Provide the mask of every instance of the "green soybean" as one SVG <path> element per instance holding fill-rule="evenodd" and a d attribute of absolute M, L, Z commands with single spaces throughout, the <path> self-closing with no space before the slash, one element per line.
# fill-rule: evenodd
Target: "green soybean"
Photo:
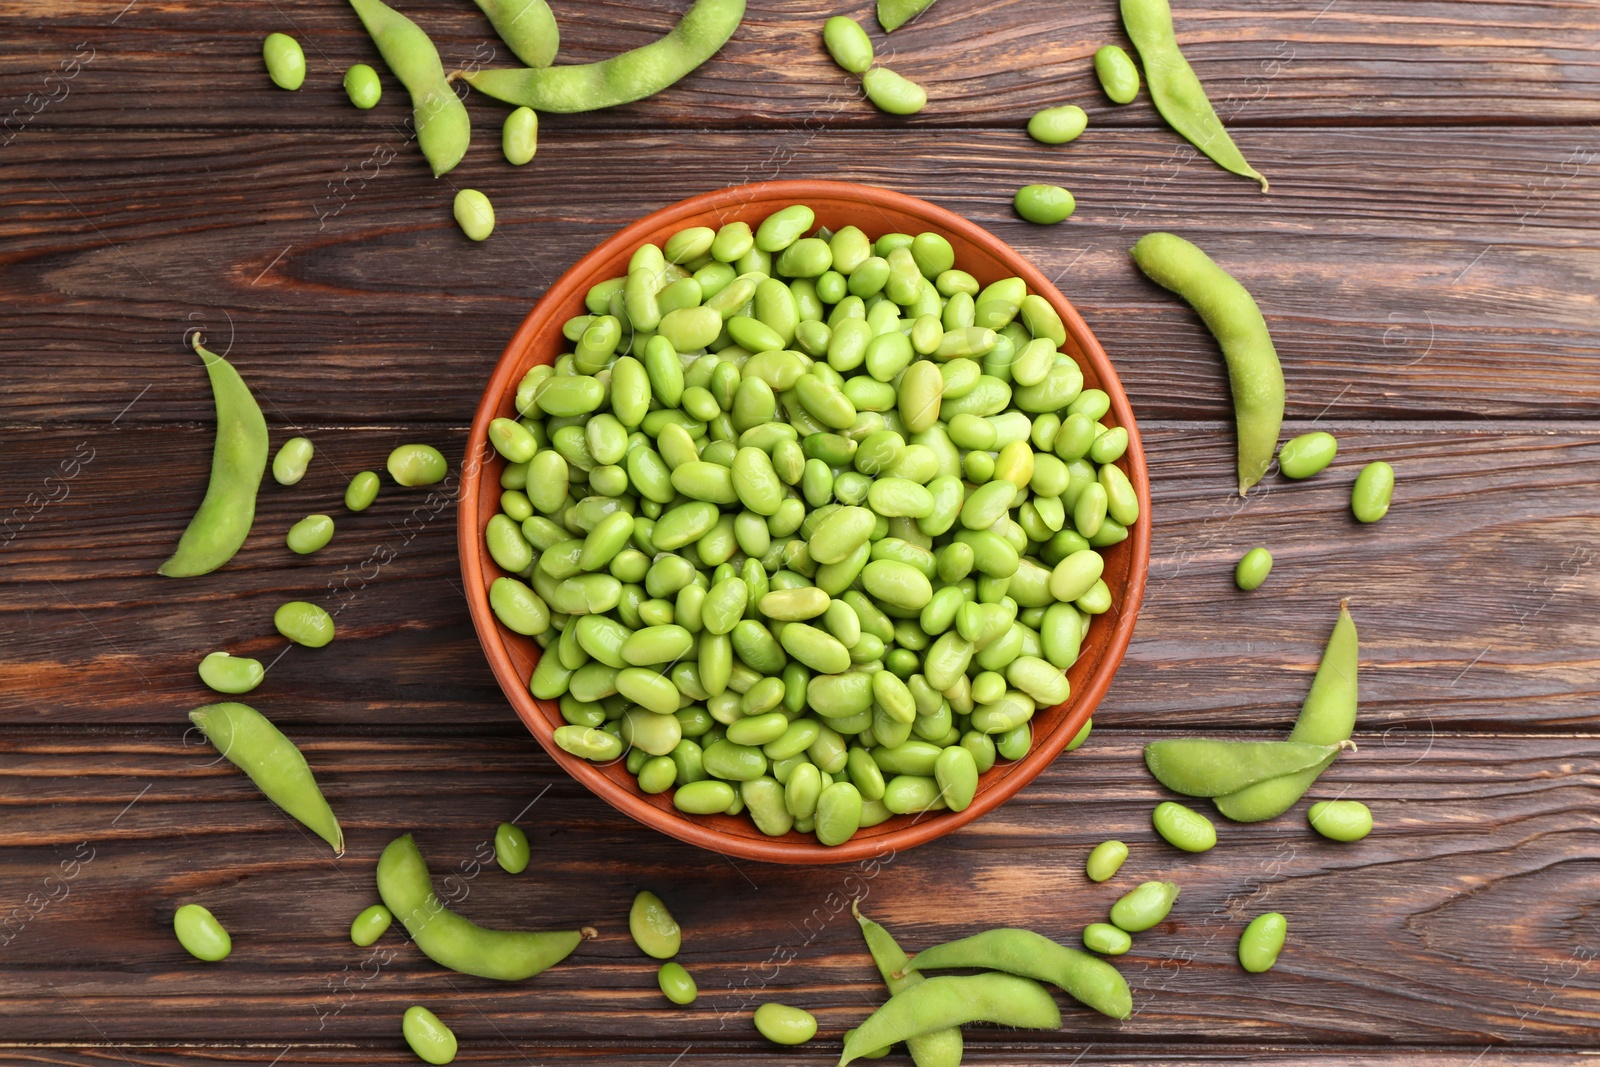
<path fill-rule="evenodd" d="M 263 44 L 263 58 L 270 77 L 274 84 L 286 90 L 298 90 L 303 83 L 306 73 L 305 55 L 301 46 L 294 38 L 279 32 L 274 32 L 265 38 Z"/>
<path fill-rule="evenodd" d="M 1097 845 L 1091 852 L 1086 862 L 1085 869 L 1086 876 L 1097 883 L 1106 881 L 1115 876 L 1127 858 L 1129 852 L 1128 848 L 1123 842 L 1116 840 L 1108 840 Z"/>
<path fill-rule="evenodd" d="M 1135 933 L 1150 929 L 1167 917 L 1180 892 L 1178 884 L 1170 882 L 1146 881 L 1120 898 L 1113 905 L 1110 911 L 1110 920 L 1115 926 L 1129 933 Z"/>
<path fill-rule="evenodd" d="M 867 71 L 862 75 L 862 85 L 867 98 L 882 111 L 897 115 L 910 115 L 921 111 L 927 102 L 926 92 L 921 86 L 886 67 L 877 66 Z"/>
<path fill-rule="evenodd" d="M 375 501 L 380 487 L 380 477 L 373 471 L 362 471 L 352 477 L 346 488 L 344 500 L 347 509 L 357 512 L 363 511 Z"/>
<path fill-rule="evenodd" d="M 651 892 L 644 891 L 637 894 L 629 913 L 629 930 L 637 946 L 646 954 L 658 959 L 669 959 L 676 955 L 681 945 L 681 929 L 661 899 Z"/>
<path fill-rule="evenodd" d="M 1086 128 L 1088 119 L 1083 109 L 1074 105 L 1064 105 L 1039 111 L 1030 118 L 1026 130 L 1034 140 L 1047 144 L 1060 144 L 1072 141 L 1082 134 Z"/>
<path fill-rule="evenodd" d="M 439 1065 L 452 1063 L 459 1047 L 453 1032 L 431 1010 L 419 1005 L 414 1005 L 406 1009 L 402 1023 L 402 1033 L 408 1045 L 418 1057 L 428 1063 Z"/>
<path fill-rule="evenodd" d="M 376 942 L 389 928 L 393 920 L 393 915 L 382 903 L 371 905 L 356 916 L 351 925 L 350 932 L 351 942 L 360 947 L 366 947 Z"/>
<path fill-rule="evenodd" d="M 382 89 L 381 82 L 377 73 L 370 65 L 359 63 L 348 68 L 343 77 L 342 84 L 352 104 L 360 109 L 366 110 L 375 107 L 381 99 Z"/>
<path fill-rule="evenodd" d="M 1138 70 L 1128 53 L 1117 45 L 1105 45 L 1096 51 L 1093 59 L 1096 74 L 1107 97 L 1117 104 L 1129 104 L 1137 95 L 1140 85 Z"/>
<path fill-rule="evenodd" d="M 275 481 L 281 485 L 295 485 L 304 477 L 314 453 L 313 443 L 305 437 L 294 437 L 285 442 L 274 456 L 272 463 L 272 473 Z"/>
<path fill-rule="evenodd" d="M 1217 837 L 1214 825 L 1202 814 L 1175 802 L 1168 801 L 1157 805 L 1152 814 L 1152 822 L 1156 830 L 1169 843 L 1187 852 L 1204 852 L 1215 846 Z"/>
<path fill-rule="evenodd" d="M 1369 834 L 1374 826 L 1371 812 L 1366 805 L 1358 801 L 1334 800 L 1317 802 L 1311 805 L 1308 814 L 1311 827 L 1325 837 L 1335 841 L 1350 842 L 1361 840 Z"/>
<path fill-rule="evenodd" d="M 1281 472 L 1288 478 L 1299 480 L 1311 477 L 1325 469 L 1337 455 L 1337 439 L 1331 434 L 1320 430 L 1295 437 L 1284 443 L 1279 450 L 1278 459 Z"/>
<path fill-rule="evenodd" d="M 431 445 L 419 444 L 406 444 L 395 448 L 390 454 L 386 462 L 387 471 L 397 484 L 408 487 L 429 486 L 442 481 L 448 472 L 448 465 L 440 452 Z"/>
<path fill-rule="evenodd" d="M 513 823 L 502 823 L 495 829 L 494 842 L 496 862 L 503 870 L 516 875 L 526 869 L 530 860 L 530 846 L 525 832 Z"/>
<path fill-rule="evenodd" d="M 1235 582 L 1239 589 L 1246 591 L 1252 591 L 1258 588 L 1264 583 L 1272 568 L 1273 561 L 1271 553 L 1264 547 L 1259 546 L 1250 550 L 1239 560 L 1235 570 Z"/>
<path fill-rule="evenodd" d="M 1268 190 L 1268 180 L 1250 166 L 1220 121 L 1200 82 L 1177 44 L 1168 0 L 1121 0 L 1122 22 L 1143 63 L 1151 99 L 1168 124 L 1227 171 L 1259 181 L 1262 193 Z"/>
<path fill-rule="evenodd" d="M 176 910 L 173 921 L 175 935 L 184 949 L 198 959 L 209 962 L 216 962 L 226 958 L 231 952 L 232 945 L 231 938 L 227 931 L 208 909 L 198 904 L 186 904 Z"/>
<path fill-rule="evenodd" d="M 1238 949 L 1238 957 L 1245 970 L 1254 973 L 1262 973 L 1272 968 L 1280 955 L 1286 939 L 1287 927 L 1286 919 L 1281 913 L 1269 912 L 1258 916 L 1250 922 L 1241 936 Z"/>
<path fill-rule="evenodd" d="M 293 601 L 280 606 L 274 613 L 274 625 L 280 634 L 296 644 L 314 648 L 324 647 L 333 640 L 335 633 L 334 623 L 330 615 L 319 606 L 303 601 Z"/>
<path fill-rule="evenodd" d="M 495 221 L 493 207 L 487 196 L 476 189 L 463 188 L 456 193 L 453 206 L 454 218 L 466 236 L 477 243 L 486 240 L 493 232 Z"/>
<path fill-rule="evenodd" d="M 1075 207 L 1075 199 L 1069 191 L 1061 187 L 1047 184 L 1033 184 L 1019 188 L 1014 196 L 1014 207 L 1020 217 L 1035 224 L 1046 225 L 1062 222 L 1073 214 Z"/>
<path fill-rule="evenodd" d="M 658 985 L 664 995 L 674 1004 L 686 1006 L 694 1003 L 698 994 L 697 984 L 689 973 L 681 964 L 674 962 L 666 962 L 658 969 Z"/>
<path fill-rule="evenodd" d="M 531 161 L 537 150 L 538 124 L 537 114 L 532 108 L 518 107 L 508 114 L 502 126 L 502 151 L 508 162 L 514 165 L 521 166 Z"/>
<path fill-rule="evenodd" d="M 218 651 L 209 654 L 199 663 L 198 672 L 203 682 L 210 688 L 218 692 L 237 695 L 249 692 L 258 686 L 264 678 L 265 670 L 260 661 L 246 657 L 235 657 L 224 651 Z"/>
<path fill-rule="evenodd" d="M 318 551 L 330 542 L 334 534 L 334 523 L 332 518 L 326 515 L 310 515 L 298 521 L 291 527 L 286 536 L 287 547 L 297 554 L 309 554 Z"/>
<path fill-rule="evenodd" d="M 774 1043 L 786 1045 L 797 1045 L 805 1043 L 815 1036 L 817 1028 L 816 1018 L 803 1009 L 768 1001 L 754 1011 L 753 1021 L 756 1028 L 762 1035 Z"/>
<path fill-rule="evenodd" d="M 1082 935 L 1083 944 L 1091 951 L 1105 955 L 1123 955 L 1131 949 L 1132 941 L 1130 934 L 1115 926 L 1107 923 L 1094 923 L 1084 928 Z"/>
<path fill-rule="evenodd" d="M 1134 262 L 1151 280 L 1183 297 L 1197 312 L 1220 344 L 1228 367 L 1238 442 L 1238 477 L 1241 496 L 1265 474 L 1275 452 L 1284 409 L 1285 391 L 1282 369 L 1258 305 L 1245 288 L 1192 243 L 1169 233 L 1150 233 L 1139 239 L 1133 250 Z M 1166 0 L 1141 0 L 1164 9 Z"/>
<path fill-rule="evenodd" d="M 823 33 L 825 46 L 836 64 L 848 72 L 862 74 L 871 67 L 874 57 L 873 46 L 864 29 L 853 19 L 846 16 L 834 16 L 825 21 Z"/>
<path fill-rule="evenodd" d="M 1355 518 L 1362 523 L 1373 523 L 1382 519 L 1389 509 L 1394 487 L 1395 475 L 1391 465 L 1381 460 L 1365 465 L 1356 480 L 1351 492 L 1351 509 Z"/>

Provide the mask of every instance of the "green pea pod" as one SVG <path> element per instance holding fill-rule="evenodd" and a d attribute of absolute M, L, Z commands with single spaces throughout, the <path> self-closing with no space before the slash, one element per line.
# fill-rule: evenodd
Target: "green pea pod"
<path fill-rule="evenodd" d="M 157 572 L 168 577 L 189 577 L 207 573 L 225 564 L 240 549 L 253 523 L 256 495 L 266 468 L 269 441 L 264 418 L 246 383 L 229 363 L 202 347 L 198 333 L 190 341 L 204 362 L 213 392 L 218 422 L 207 492 L 170 558 L 161 565 Z"/>
<path fill-rule="evenodd" d="M 1050 994 L 1036 982 L 1007 974 L 994 973 L 963 977 L 938 977 L 917 983 L 896 994 L 848 1036 L 839 1063 L 840 1067 L 899 1041 L 980 1021 L 1016 1027 L 1055 1029 L 1061 1026 L 1060 1012 Z"/>
<path fill-rule="evenodd" d="M 226 702 L 203 706 L 190 712 L 190 719 L 225 758 L 245 772 L 268 799 L 321 837 L 340 855 L 345 850 L 342 830 L 298 748 L 258 711 L 242 703 Z"/>
<path fill-rule="evenodd" d="M 540 68 L 547 67 L 553 62 L 559 46 L 559 28 L 546 0 L 475 0 L 501 39 L 521 61 L 531 67 Z"/>
<path fill-rule="evenodd" d="M 910 966 L 909 958 L 888 930 L 859 913 L 858 901 L 852 901 L 852 912 L 857 919 L 872 957 L 891 995 L 924 982 L 925 978 Z M 964 1048 L 960 1027 L 951 1027 L 911 1038 L 906 1043 L 914 1063 L 919 1067 L 960 1067 Z"/>
<path fill-rule="evenodd" d="M 376 881 L 383 902 L 402 922 L 419 949 L 433 961 L 449 969 L 480 977 L 510 981 L 531 977 L 566 958 L 586 936 L 594 936 L 591 929 L 538 933 L 484 928 L 445 908 L 433 891 L 428 869 L 411 835 L 407 834 L 389 843 L 377 863 Z"/>
<path fill-rule="evenodd" d="M 676 27 L 661 39 L 597 63 L 543 68 L 495 69 L 460 73 L 474 88 L 496 99 L 548 113 L 576 113 L 614 106 L 649 97 L 673 84 L 712 57 L 738 27 L 745 12 L 745 0 L 696 0 Z"/>
<path fill-rule="evenodd" d="M 1227 363 L 1234 406 L 1238 441 L 1238 473 L 1241 496 L 1264 475 L 1276 449 L 1285 401 L 1283 372 L 1259 307 L 1245 288 L 1196 246 L 1173 234 L 1148 233 L 1136 243 L 1132 255 L 1137 266 L 1156 283 L 1178 294 L 1194 307 L 1218 341 Z"/>
<path fill-rule="evenodd" d="M 1150 95 L 1162 117 L 1191 143 L 1229 172 L 1259 181 L 1262 193 L 1268 191 L 1268 181 L 1248 163 L 1223 126 L 1196 75 L 1177 44 L 1168 0 L 1121 0 L 1121 14 L 1126 31 L 1140 54 Z"/>
<path fill-rule="evenodd" d="M 418 143 L 436 178 L 452 170 L 464 156 L 470 140 L 471 125 L 465 108 L 446 79 L 437 50 L 425 32 L 410 19 L 379 0 L 349 0 L 392 72 L 411 95 L 414 122 Z"/>
<path fill-rule="evenodd" d="M 1131 1013 L 1131 998 L 1126 981 L 1111 964 L 1026 929 L 995 929 L 919 952 L 913 962 L 921 970 L 980 967 L 1030 978 L 1056 985 L 1080 1002 L 1113 1018 L 1126 1019 Z"/>
<path fill-rule="evenodd" d="M 1358 704 L 1357 670 L 1359 653 L 1357 631 L 1345 605 L 1341 602 L 1339 616 L 1322 657 L 1321 663 L 1296 723 L 1289 736 L 1289 741 L 1334 746 L 1348 739 L 1354 727 Z M 1323 770 L 1325 764 L 1251 785 L 1242 790 L 1214 798 L 1219 811 L 1227 818 L 1240 822 L 1254 822 L 1273 818 L 1290 808 L 1314 782 Z"/>
<path fill-rule="evenodd" d="M 1345 747 L 1353 747 L 1348 741 L 1330 745 L 1309 744 L 1290 741 L 1235 741 L 1198 738 L 1180 738 L 1154 742 L 1145 747 L 1145 761 L 1154 776 L 1165 786 L 1187 796 L 1222 796 L 1266 780 L 1326 765 Z"/>

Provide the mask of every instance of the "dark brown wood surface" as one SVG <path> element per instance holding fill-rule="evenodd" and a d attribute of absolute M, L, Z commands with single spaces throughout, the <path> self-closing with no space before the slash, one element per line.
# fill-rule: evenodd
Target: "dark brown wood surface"
<path fill-rule="evenodd" d="M 427 1002 L 461 1035 L 461 1062 L 548 1064 L 822 1064 L 882 993 L 847 907 L 853 896 L 915 948 L 995 924 L 1025 924 L 1070 941 L 1134 880 L 1168 876 L 1184 886 L 1174 914 L 1118 962 L 1134 990 L 1135 1017 L 1120 1025 L 1070 1006 L 1060 1033 L 968 1030 L 969 1063 L 1550 1064 L 1600 1046 L 1600 7 L 1585 1 L 1178 5 L 1179 37 L 1241 147 L 1274 184 L 1266 197 L 1197 156 L 1140 100 L 1118 109 L 1101 97 L 1088 60 L 1099 44 L 1124 41 L 1113 0 L 948 0 L 886 39 L 863 4 L 760 0 L 718 58 L 658 98 L 595 115 L 546 117 L 537 160 L 517 171 L 498 157 L 499 106 L 470 99 L 476 140 L 462 168 L 435 182 L 406 140 L 404 95 L 390 79 L 375 111 L 349 108 L 337 84 L 345 66 L 377 55 L 343 2 L 0 1 L 0 1062 L 36 1064 L 409 1063 L 398 1015 Z M 784 869 L 702 853 L 626 820 L 563 775 L 516 722 L 485 665 L 462 600 L 452 506 L 390 488 L 361 516 L 338 507 L 345 479 L 409 439 L 458 455 L 488 369 L 537 296 L 585 250 L 636 216 L 710 187 L 776 177 L 831 177 L 893 186 L 976 219 L 1055 277 L 1111 353 L 1139 417 L 1153 481 L 1151 582 L 1132 645 L 1088 743 L 996 813 L 945 839 L 867 866 Z M 1222 825 L 1222 845 L 1201 857 L 1176 853 L 1148 828 L 1159 788 L 1138 756 L 1148 740 L 1198 731 L 1269 737 L 1294 718 L 1340 597 L 1349 597 L 1362 637 L 1360 745 L 1315 790 L 1368 801 L 1380 828 L 1355 846 L 1321 840 L 1297 810 L 1265 825 Z M 1244 501 L 1231 492 L 1231 413 L 1217 348 L 1190 311 L 1137 275 L 1126 250 L 1153 228 L 1191 236 L 1252 290 L 1270 323 L 1290 387 L 1286 435 L 1325 427 L 1342 442 L 1336 467 L 1306 484 L 1271 477 Z M 363 951 L 347 940 L 383 843 L 410 829 L 474 919 L 529 928 L 594 924 L 601 936 L 539 979 L 508 985 L 442 972 L 394 934 Z M 182 336 L 197 325 L 234 361 L 261 399 L 275 443 L 300 431 L 319 447 L 303 484 L 264 487 L 252 537 L 223 571 L 181 584 L 154 575 L 202 494 L 212 432 L 210 391 Z M 351 844 L 338 861 L 186 733 L 185 711 L 208 699 L 193 664 L 219 646 L 274 662 L 254 701 L 303 743 Z M 819 23 L 836 12 L 862 17 L 888 63 L 928 85 L 930 108 L 909 121 L 876 114 L 819 49 Z M 680 0 L 557 2 L 565 61 L 592 60 L 652 39 L 678 16 Z M 645 887 L 671 902 L 703 995 L 692 1009 L 670 1008 L 626 934 L 627 902 Z M 490 56 L 488 23 L 466 2 L 407 4 L 454 67 Z M 220 966 L 192 961 L 170 936 L 172 910 L 204 902 L 231 928 L 236 949 Z M 339 639 L 325 650 L 285 649 L 270 612 L 290 597 L 339 606 Z M 1247 976 L 1232 956 L 1242 922 L 1267 909 L 1289 916 L 1291 944 L 1273 972 Z M 747 1018 L 764 998 L 814 1009 L 823 1036 L 797 1051 L 765 1044 Z M 1394 510 L 1371 528 L 1348 518 L 1348 486 L 1362 463 L 1383 457 L 1399 473 Z M 272 89 L 260 68 L 260 38 L 282 28 L 304 40 L 312 73 L 298 95 Z M 1009 194 L 1032 180 L 1067 184 L 1080 206 L 1068 224 L 1040 229 L 1014 218 Z M 1020 127 L 1037 107 L 1073 101 L 1090 111 L 1090 131 L 1069 147 L 1034 145 Z M 537 859 L 518 879 L 478 865 L 495 823 L 521 815 Z M 449 218 L 455 188 L 489 192 L 501 222 L 490 242 L 469 245 Z M 336 542 L 310 559 L 282 548 L 283 529 L 317 510 L 339 517 Z M 1088 848 L 1111 836 L 1133 846 L 1118 882 L 1096 887 L 1080 874 Z M 1233 561 L 1259 543 L 1277 557 L 1270 584 L 1251 595 L 1232 587 Z"/>

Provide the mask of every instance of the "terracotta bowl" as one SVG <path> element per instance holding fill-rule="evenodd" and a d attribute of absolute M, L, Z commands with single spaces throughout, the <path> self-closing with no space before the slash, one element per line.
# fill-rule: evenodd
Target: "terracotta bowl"
<path fill-rule="evenodd" d="M 557 763 L 605 801 L 626 814 L 673 837 L 720 853 L 778 863 L 811 864 L 850 862 L 905 849 L 944 835 L 996 808 L 1046 768 L 1082 727 L 1106 692 L 1130 640 L 1147 578 L 1150 531 L 1149 488 L 1144 456 L 1129 403 L 1106 354 L 1072 306 L 1042 273 L 993 235 L 943 208 L 888 189 L 839 182 L 798 180 L 769 182 L 714 190 L 659 210 L 622 229 L 583 257 L 554 284 L 523 321 L 494 370 L 473 420 L 462 477 L 458 540 L 470 613 L 491 668 L 515 711 Z M 753 226 L 775 209 L 801 202 L 815 209 L 818 224 L 836 230 L 852 223 L 874 238 L 886 232 L 938 232 L 953 244 L 957 265 L 985 284 L 1014 274 L 1053 304 L 1066 327 L 1068 351 L 1082 367 L 1086 386 L 1104 389 L 1111 397 L 1109 420 L 1130 430 L 1130 444 L 1120 464 L 1137 490 L 1142 514 L 1127 540 L 1107 550 L 1104 577 L 1114 597 L 1114 608 L 1093 623 L 1076 664 L 1068 672 L 1073 696 L 1063 705 L 1035 713 L 1033 750 L 1020 762 L 1001 762 L 982 776 L 975 800 L 965 811 L 894 817 L 831 849 L 798 832 L 774 839 L 763 835 L 746 816 L 687 816 L 673 808 L 669 795 L 642 794 L 620 760 L 606 767 L 567 754 L 553 742 L 553 730 L 564 723 L 555 702 L 533 699 L 526 684 L 541 652 L 534 640 L 501 627 L 488 604 L 488 586 L 503 574 L 487 553 L 481 531 L 498 509 L 502 461 L 487 443 L 487 426 L 495 417 L 512 416 L 515 387 L 531 365 L 553 362 L 563 350 L 562 322 L 584 312 L 584 295 L 593 283 L 625 273 L 630 254 L 643 242 L 661 243 L 682 227 L 745 221 Z"/>

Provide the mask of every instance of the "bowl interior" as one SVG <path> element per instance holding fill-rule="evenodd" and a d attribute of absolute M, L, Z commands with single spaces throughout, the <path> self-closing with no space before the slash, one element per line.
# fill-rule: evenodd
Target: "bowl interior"
<path fill-rule="evenodd" d="M 496 366 L 473 423 L 462 478 L 459 545 L 471 615 L 492 669 L 516 712 L 556 761 L 614 807 L 672 836 L 715 851 L 771 862 L 834 864 L 887 854 L 942 835 L 992 810 L 1038 774 L 1078 732 L 1108 688 L 1129 641 L 1144 588 L 1149 552 L 1149 493 L 1144 457 L 1129 403 L 1102 348 L 1074 309 L 1049 280 L 1000 240 L 969 221 L 925 201 L 877 187 L 822 181 L 781 181 L 721 189 L 680 202 L 637 221 L 596 247 L 557 281 L 524 320 Z M 503 573 L 485 551 L 481 531 L 499 508 L 499 479 L 505 463 L 487 443 L 487 426 L 494 417 L 517 417 L 512 406 L 517 384 L 530 366 L 552 362 L 564 351 L 563 321 L 585 312 L 584 297 L 591 284 L 624 274 L 633 251 L 645 241 L 660 244 L 682 227 L 745 221 L 753 226 L 775 209 L 801 202 L 816 210 L 817 224 L 834 230 L 855 224 L 873 238 L 888 232 L 939 232 L 952 243 L 957 265 L 985 284 L 1016 274 L 1057 309 L 1068 333 L 1064 349 L 1078 361 L 1087 387 L 1103 388 L 1111 397 L 1110 423 L 1128 428 L 1131 442 L 1120 464 L 1138 493 L 1142 513 L 1125 541 L 1104 551 L 1104 579 L 1113 593 L 1113 608 L 1092 623 L 1078 660 L 1067 673 L 1073 694 L 1064 705 L 1035 713 L 1033 750 L 1022 761 L 1002 761 L 982 776 L 974 802 L 964 811 L 897 816 L 831 849 L 808 835 L 764 836 L 746 816 L 686 816 L 671 806 L 670 794 L 642 794 L 621 760 L 602 766 L 570 755 L 554 744 L 553 730 L 564 723 L 555 702 L 533 699 L 526 685 L 541 652 L 534 640 L 501 627 L 488 604 L 487 587 Z"/>

